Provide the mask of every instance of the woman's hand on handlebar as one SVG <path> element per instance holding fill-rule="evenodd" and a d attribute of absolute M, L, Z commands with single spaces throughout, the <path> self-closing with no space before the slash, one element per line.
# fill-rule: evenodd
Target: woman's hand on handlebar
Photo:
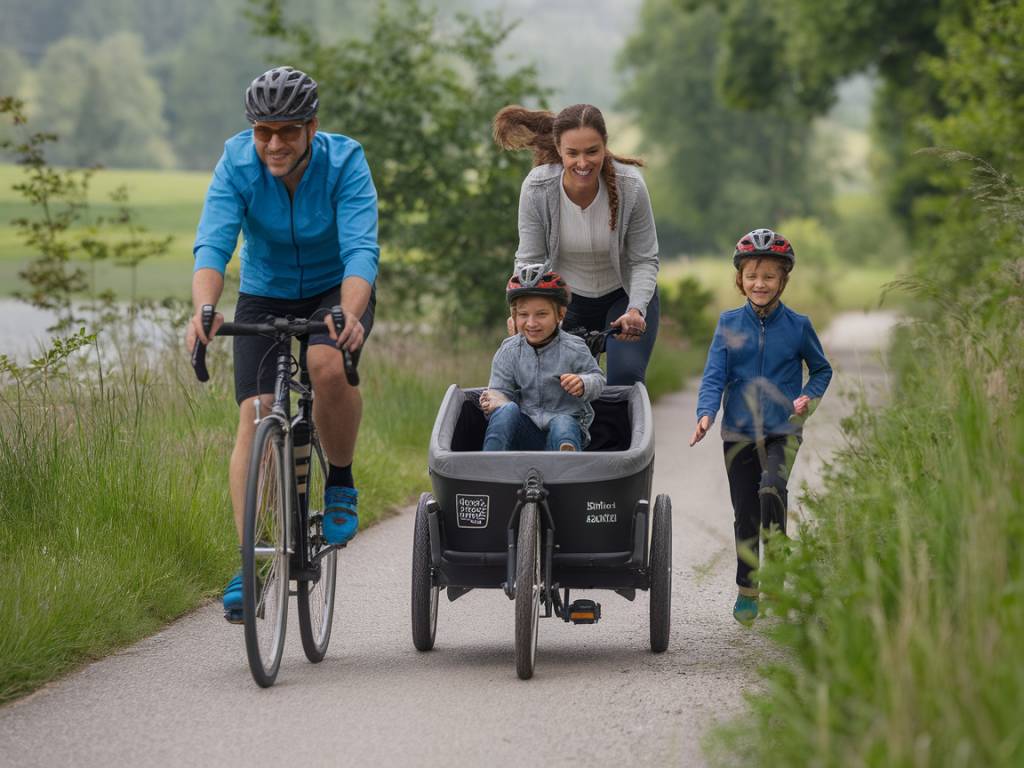
<path fill-rule="evenodd" d="M 627 312 L 611 323 L 611 326 L 620 329 L 615 335 L 617 339 L 629 342 L 634 342 L 639 340 L 641 335 L 646 331 L 646 322 L 642 314 L 635 308 L 630 308 Z"/>
<path fill-rule="evenodd" d="M 211 339 L 217 332 L 220 327 L 224 322 L 224 316 L 217 311 L 214 315 L 210 333 L 208 335 L 204 332 L 202 317 L 202 308 L 198 308 L 191 318 L 186 329 L 186 348 L 190 353 L 195 347 L 197 340 L 204 345 L 208 345 Z"/>
<path fill-rule="evenodd" d="M 345 322 L 341 334 L 337 333 L 333 319 L 329 313 L 324 319 L 328 327 L 329 335 L 336 343 L 339 349 L 345 349 L 351 352 L 357 351 L 362 345 L 365 339 L 365 331 L 358 317 L 341 307 Z"/>

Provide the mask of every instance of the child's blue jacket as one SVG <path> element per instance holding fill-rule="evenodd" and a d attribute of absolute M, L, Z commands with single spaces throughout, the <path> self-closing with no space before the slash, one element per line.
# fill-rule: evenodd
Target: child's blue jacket
<path fill-rule="evenodd" d="M 725 439 L 757 439 L 779 434 L 800 434 L 802 420 L 789 420 L 794 414 L 792 402 L 802 394 L 814 399 L 822 397 L 831 379 L 832 370 L 809 318 L 793 311 L 781 303 L 765 319 L 761 319 L 747 301 L 742 307 L 721 313 L 711 344 L 698 396 L 697 418 L 707 415 L 714 421 L 719 405 L 723 406 L 722 433 Z M 810 375 L 804 386 L 802 365 L 805 361 Z"/>

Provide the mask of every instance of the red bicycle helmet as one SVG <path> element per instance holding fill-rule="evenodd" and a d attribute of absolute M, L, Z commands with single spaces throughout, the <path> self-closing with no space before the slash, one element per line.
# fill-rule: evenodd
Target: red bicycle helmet
<path fill-rule="evenodd" d="M 547 270 L 547 264 L 543 265 L 526 265 L 517 269 L 516 273 L 511 276 L 506 287 L 506 294 L 507 302 L 511 305 L 515 299 L 525 296 L 538 296 L 553 299 L 562 306 L 568 306 L 570 299 L 569 287 L 559 273 Z"/>
<path fill-rule="evenodd" d="M 752 231 L 743 236 L 736 244 L 733 259 L 735 268 L 740 270 L 741 262 L 749 258 L 772 257 L 781 260 L 784 264 L 787 272 L 791 271 L 795 265 L 795 254 L 792 245 L 783 235 L 766 228 L 761 228 Z"/>

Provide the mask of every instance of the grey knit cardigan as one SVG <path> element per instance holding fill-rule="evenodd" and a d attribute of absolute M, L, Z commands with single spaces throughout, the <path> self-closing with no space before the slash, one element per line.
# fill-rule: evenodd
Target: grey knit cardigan
<path fill-rule="evenodd" d="M 659 266 L 657 233 L 649 195 L 642 176 L 635 166 L 614 162 L 619 200 L 616 231 L 609 244 L 611 261 L 629 297 L 628 308 L 637 308 L 643 315 L 654 294 Z M 563 170 L 561 163 L 536 166 L 522 183 L 518 216 L 519 244 L 515 257 L 516 267 L 549 262 L 553 270 L 558 271 L 559 245 L 560 182 Z"/>

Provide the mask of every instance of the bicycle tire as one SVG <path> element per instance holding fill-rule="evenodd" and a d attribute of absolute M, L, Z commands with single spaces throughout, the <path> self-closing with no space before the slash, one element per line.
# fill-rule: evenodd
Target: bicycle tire
<path fill-rule="evenodd" d="M 281 425 L 276 419 L 268 418 L 260 422 L 255 434 L 247 479 L 242 551 L 243 569 L 243 608 L 246 649 L 250 670 L 255 681 L 262 687 L 274 685 L 283 652 L 287 618 L 287 604 L 289 593 L 289 557 L 284 452 L 285 440 Z"/>
<path fill-rule="evenodd" d="M 650 642 L 652 653 L 662 653 L 668 648 L 670 635 L 672 567 L 672 535 L 671 502 L 669 495 L 661 494 L 656 499 L 653 515 L 651 552 L 648 571 L 650 579 Z"/>
<path fill-rule="evenodd" d="M 535 667 L 541 586 L 540 559 L 540 535 L 537 503 L 526 503 L 520 514 L 517 548 L 515 599 L 515 650 L 516 670 L 520 679 L 526 680 L 533 676 Z"/>
<path fill-rule="evenodd" d="M 331 637 L 336 589 L 337 549 L 332 547 L 319 559 L 319 578 L 314 581 L 300 579 L 297 583 L 297 610 L 300 636 L 306 657 L 313 664 L 323 660 Z M 295 545 L 306 547 L 311 557 L 322 547 L 322 516 L 327 473 L 327 463 L 315 429 L 310 437 L 310 452 L 307 485 L 308 511 L 307 519 L 308 527 L 304 537 Z"/>
<path fill-rule="evenodd" d="M 411 614 L 413 643 L 415 648 L 420 651 L 430 651 L 435 644 L 440 587 L 433 583 L 431 560 L 427 505 L 432 498 L 430 493 L 424 492 L 421 496 L 417 507 L 414 528 L 412 570 Z"/>

